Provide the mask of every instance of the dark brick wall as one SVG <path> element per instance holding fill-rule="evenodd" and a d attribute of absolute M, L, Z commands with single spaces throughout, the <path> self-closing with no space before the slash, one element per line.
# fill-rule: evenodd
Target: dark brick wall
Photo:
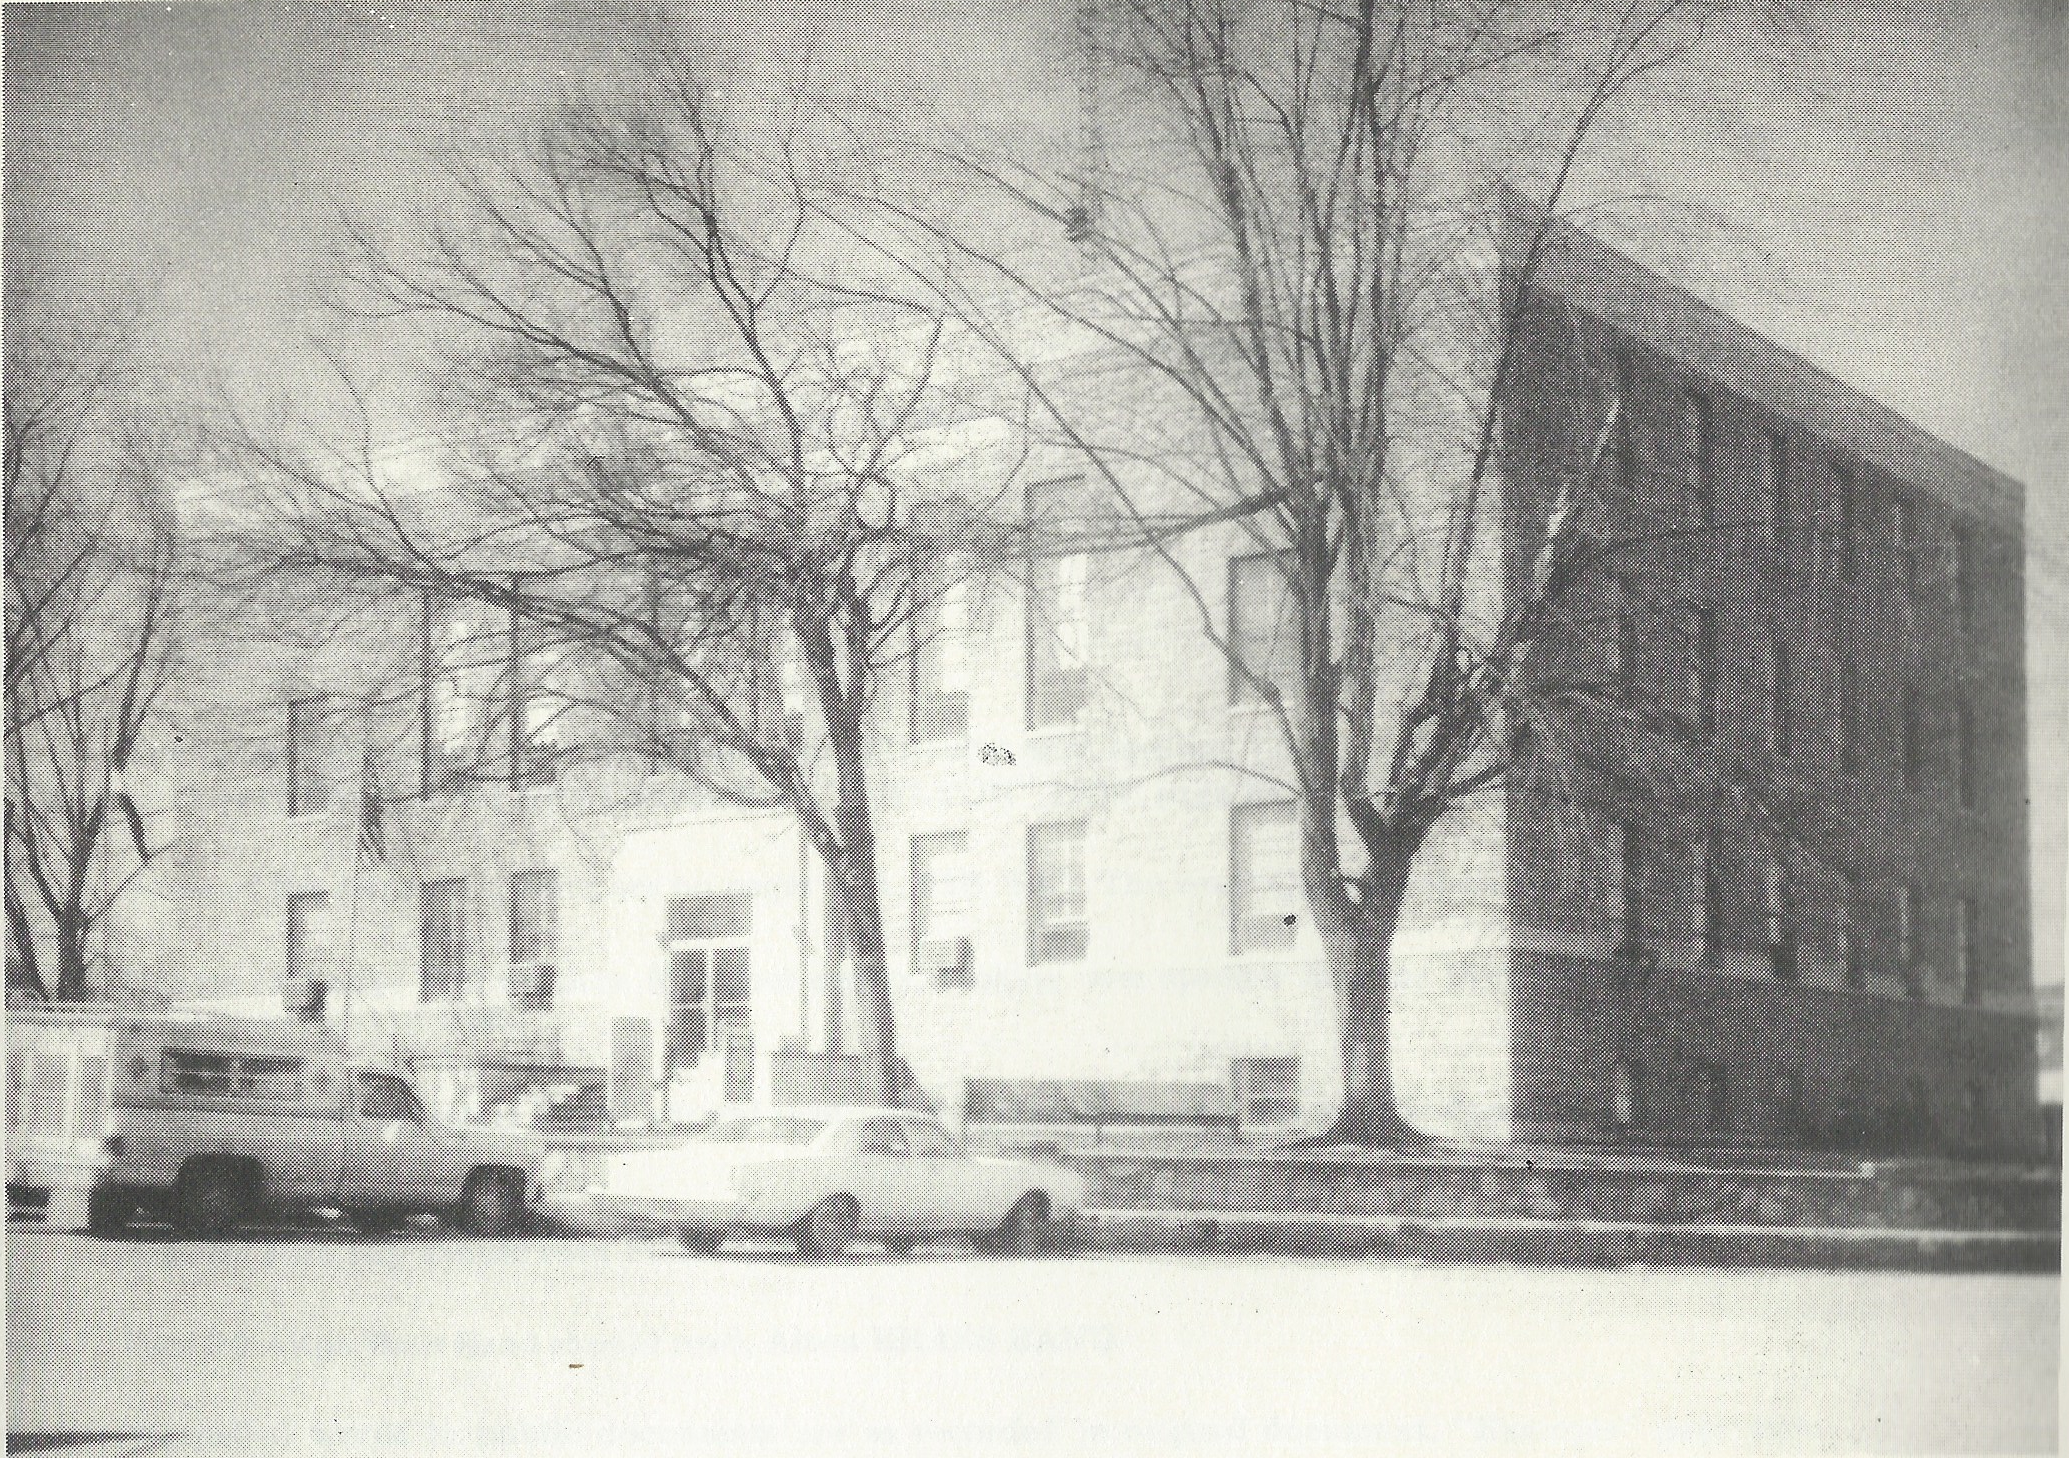
<path fill-rule="evenodd" d="M 2027 840 L 2022 531 L 2014 485 L 1984 493 L 1964 473 L 1923 471 L 1932 456 L 1875 442 L 1887 414 L 1799 360 L 1779 359 L 1776 378 L 1728 389 L 1667 323 L 1594 313 L 1608 287 L 1591 281 L 1583 310 L 1548 300 L 1534 314 L 1504 430 L 1504 525 L 1511 592 L 1525 584 L 1562 482 L 1608 545 L 1565 609 L 1566 638 L 1538 659 L 1547 673 L 1606 676 L 1625 657 L 1637 705 L 1694 720 L 1690 612 L 1707 612 L 1714 631 L 1715 729 L 1687 761 L 1636 748 L 1613 756 L 1630 776 L 1622 790 L 1543 752 L 1511 784 L 1506 837 L 1514 953 L 1514 1112 L 1521 1137 L 1617 1136 L 1620 1112 L 1643 1138 L 1950 1150 L 2027 1149 L 2037 1136 L 2031 1020 L 2018 1014 L 2031 989 Z M 1777 979 L 1768 956 L 1768 859 L 1786 862 L 1796 946 L 1794 980 Z M 1636 955 L 1626 955 L 1618 820 L 1640 837 Z M 1696 400 L 1713 509 L 1707 522 L 1687 481 L 1689 399 Z M 1773 751 L 1775 642 L 1786 644 L 1792 679 L 1787 753 Z M 1590 471 L 1612 398 L 1623 402 L 1618 456 Z M 1710 936 L 1702 939 L 1697 845 L 1713 845 Z M 1614 712 L 1575 715 L 1575 734 L 1614 736 L 1628 728 Z M 1793 517 L 1775 518 L 1771 468 L 1776 440 Z M 1972 908 L 1967 977 L 1957 968 L 1957 907 Z M 1916 892 L 1906 957 L 1905 888 Z M 1915 720 L 1907 784 L 1906 715 Z"/>

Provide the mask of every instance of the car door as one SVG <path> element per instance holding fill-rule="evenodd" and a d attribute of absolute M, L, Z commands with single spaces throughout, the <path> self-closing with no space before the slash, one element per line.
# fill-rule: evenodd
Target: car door
<path fill-rule="evenodd" d="M 920 1227 L 916 1188 L 905 1130 L 898 1119 L 880 1118 L 865 1121 L 857 1127 L 852 1159 L 854 1193 L 860 1205 L 862 1228 L 866 1231 L 909 1231 Z"/>
<path fill-rule="evenodd" d="M 347 1119 L 339 1197 L 346 1206 L 427 1206 L 434 1203 L 434 1190 L 442 1149 L 413 1090 L 400 1077 L 371 1070 L 357 1070 L 353 1076 L 353 1102 Z"/>
<path fill-rule="evenodd" d="M 907 1120 L 905 1126 L 916 1199 L 928 1212 L 928 1229 L 965 1230 L 987 1228 L 1002 1218 L 1004 1208 L 986 1176 L 987 1169 L 968 1158 L 945 1128 L 931 1119 L 918 1118 Z"/>

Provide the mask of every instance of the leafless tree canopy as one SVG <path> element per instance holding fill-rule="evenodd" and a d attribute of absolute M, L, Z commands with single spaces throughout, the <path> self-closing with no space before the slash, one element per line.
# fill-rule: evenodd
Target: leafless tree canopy
<path fill-rule="evenodd" d="M 106 915 L 155 851 L 127 777 L 175 667 L 178 568 L 173 523 L 153 445 L 124 410 L 125 363 L 119 335 L 50 316 L 34 298 L 10 296 L 7 314 L 5 431 L 6 901 L 10 992 L 70 999 L 110 990 L 95 979 L 104 968 Z"/>

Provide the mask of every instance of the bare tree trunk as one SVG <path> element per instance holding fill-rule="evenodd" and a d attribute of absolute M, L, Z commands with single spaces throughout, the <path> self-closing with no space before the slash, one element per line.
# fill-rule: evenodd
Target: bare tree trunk
<path fill-rule="evenodd" d="M 1391 952 L 1413 857 L 1378 859 L 1359 884 L 1364 894 L 1334 915 L 1320 918 L 1323 944 L 1337 994 L 1343 1063 L 1343 1100 L 1334 1125 L 1309 1143 L 1323 1145 L 1347 1143 L 1391 1147 L 1424 1143 L 1425 1137 L 1402 1117 L 1396 1104 L 1391 1054 Z"/>
<path fill-rule="evenodd" d="M 828 741 L 836 769 L 837 791 L 834 813 L 836 845 L 831 867 L 842 898 L 857 1000 L 858 1030 L 872 1098 L 884 1107 L 897 1103 L 895 1025 L 891 1003 L 873 820 L 866 771 L 862 716 L 845 705 L 828 726 Z"/>

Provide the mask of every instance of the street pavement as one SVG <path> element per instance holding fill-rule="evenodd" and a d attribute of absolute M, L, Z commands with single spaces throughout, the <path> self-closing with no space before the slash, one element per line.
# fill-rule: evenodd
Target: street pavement
<path fill-rule="evenodd" d="M 116 1242 L 18 1224 L 8 1230 L 6 1343 L 9 1451 L 114 1454 L 564 1455 L 1401 1454 L 1468 1452 L 2054 1452 L 2057 1436 L 2059 1278 L 1726 1270 L 1523 1268 L 1156 1255 L 998 1261 L 947 1245 L 898 1261 L 864 1246 L 839 1264 L 808 1264 L 774 1244 L 698 1258 L 665 1241 L 471 1240 L 428 1234 L 277 1233 L 211 1243 L 139 1236 Z"/>

